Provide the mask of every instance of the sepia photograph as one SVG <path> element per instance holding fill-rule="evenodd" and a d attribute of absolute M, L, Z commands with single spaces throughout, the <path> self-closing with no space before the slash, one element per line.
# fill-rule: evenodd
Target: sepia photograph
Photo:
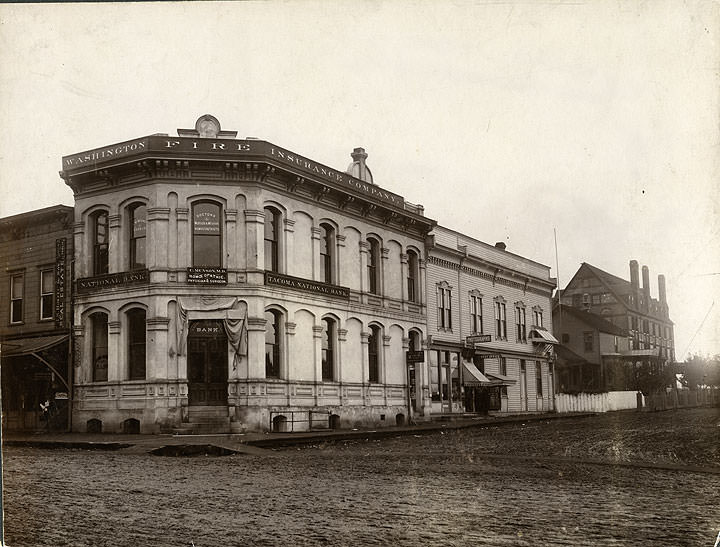
<path fill-rule="evenodd" d="M 537 0 L 241 0 L 156 2 L 0 2 L 0 547 L 117 546 L 179 547 L 270 546 L 720 546 L 720 3 L 716 0 Z"/>

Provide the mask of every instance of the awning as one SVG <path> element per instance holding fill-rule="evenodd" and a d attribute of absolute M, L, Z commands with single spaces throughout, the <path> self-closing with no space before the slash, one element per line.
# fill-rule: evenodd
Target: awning
<path fill-rule="evenodd" d="M 517 380 L 500 374 L 487 373 L 487 377 L 491 380 L 491 385 L 505 386 L 517 384 Z"/>
<path fill-rule="evenodd" d="M 469 362 L 463 362 L 463 385 L 490 385 L 491 381 L 481 372 L 477 368 L 473 363 Z"/>
<path fill-rule="evenodd" d="M 42 351 L 69 339 L 69 335 L 55 335 L 53 336 L 45 336 L 41 337 L 12 340 L 0 343 L 3 357 L 30 355 L 38 351 Z"/>
<path fill-rule="evenodd" d="M 538 342 L 554 344 L 559 344 L 559 342 L 551 333 L 544 329 L 534 329 L 530 332 L 530 336 L 529 338 L 531 342 Z"/>

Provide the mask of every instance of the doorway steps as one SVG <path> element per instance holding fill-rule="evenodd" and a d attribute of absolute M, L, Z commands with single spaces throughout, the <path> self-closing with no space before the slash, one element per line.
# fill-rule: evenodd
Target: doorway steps
<path fill-rule="evenodd" d="M 235 422 L 231 422 L 227 406 L 188 406 L 188 421 L 173 429 L 174 434 L 196 435 L 205 434 L 223 434 L 240 433 L 244 431 L 243 423 Z"/>

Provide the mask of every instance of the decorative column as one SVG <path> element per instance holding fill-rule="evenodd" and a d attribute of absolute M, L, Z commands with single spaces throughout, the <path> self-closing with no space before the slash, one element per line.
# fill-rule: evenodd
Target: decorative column
<path fill-rule="evenodd" d="M 322 266 L 320 262 L 320 248 L 321 242 L 320 242 L 322 230 L 318 227 L 313 226 L 311 229 L 311 241 L 312 263 L 312 279 L 316 281 L 320 281 L 321 275 L 320 270 Z"/>
<path fill-rule="evenodd" d="M 342 285 L 341 274 L 342 269 L 341 264 L 345 264 L 344 258 L 345 250 L 345 246 L 346 236 L 339 234 L 336 230 L 335 235 L 336 247 L 335 260 L 333 266 L 332 264 L 333 270 L 334 278 L 337 284 Z"/>
<path fill-rule="evenodd" d="M 389 262 L 389 256 L 390 250 L 384 247 L 380 249 L 380 264 L 377 266 L 381 269 L 378 277 L 379 281 L 378 293 L 383 296 L 386 296 L 386 287 L 390 287 L 390 282 L 389 278 L 392 274 L 388 266 Z M 386 277 L 388 278 L 386 284 Z"/>
<path fill-rule="evenodd" d="M 264 282 L 262 274 L 264 270 L 264 231 L 265 213 L 261 210 L 245 210 L 246 242 L 246 259 L 248 274 L 248 282 L 253 284 L 262 285 Z"/>
<path fill-rule="evenodd" d="M 280 378 L 287 380 L 286 391 L 286 404 L 289 406 L 293 404 L 292 397 L 296 394 L 297 388 L 297 384 L 290 382 L 291 378 L 289 369 L 290 365 L 290 355 L 292 355 L 294 344 L 294 336 L 296 332 L 296 323 L 285 321 L 281 328 L 282 333 L 280 338 L 285 342 L 281 347 L 281 352 Z"/>
<path fill-rule="evenodd" d="M 384 405 L 388 407 L 387 368 L 389 359 L 391 339 L 392 337 L 388 335 L 383 335 L 383 349 L 381 357 L 379 378 L 383 386 Z"/>
<path fill-rule="evenodd" d="M 279 271 L 287 274 L 292 275 L 294 262 L 293 258 L 294 254 L 294 230 L 295 220 L 286 218 L 283 219 L 284 233 L 285 235 L 284 240 L 278 233 L 280 249 L 279 255 L 280 262 L 278 265 Z"/>
<path fill-rule="evenodd" d="M 159 381 L 163 382 L 167 381 L 169 377 L 168 370 L 168 355 L 167 350 L 169 342 L 168 338 L 169 334 L 169 327 L 170 319 L 163 317 L 155 317 L 146 319 L 146 379 L 149 381 Z"/>
<path fill-rule="evenodd" d="M 317 407 L 318 404 L 318 397 L 325 394 L 322 391 L 322 345 L 323 325 L 315 325 L 312 327 L 313 333 L 313 341 L 315 365 L 314 370 L 314 402 Z"/>
<path fill-rule="evenodd" d="M 266 320 L 262 317 L 250 317 L 247 319 L 248 341 L 248 379 L 252 380 L 265 379 L 265 330 Z"/>
<path fill-rule="evenodd" d="M 84 326 L 82 323 L 78 323 L 72 327 L 72 333 L 73 337 L 72 341 L 73 370 L 73 385 L 76 385 L 84 383 L 89 380 L 87 377 L 87 371 L 89 367 L 83 367 L 83 363 L 90 363 L 90 358 L 84 358 L 87 354 L 85 344 L 86 339 L 85 337 Z"/>
<path fill-rule="evenodd" d="M 86 238 L 85 229 L 85 223 L 81 221 L 73 224 L 74 257 L 75 261 L 75 274 L 76 278 L 87 277 L 91 269 L 89 264 L 92 259 L 92 252 L 90 252 L 90 245 Z"/>
<path fill-rule="evenodd" d="M 348 329 L 342 329 L 338 328 L 337 330 L 338 348 L 336 361 L 335 378 L 340 385 L 339 394 L 339 404 L 343 405 L 345 392 L 343 388 L 343 357 L 345 345 L 347 338 Z"/>
<path fill-rule="evenodd" d="M 422 259 L 418 259 L 419 273 L 419 277 L 417 290 L 418 294 L 417 303 L 422 306 L 426 305 L 427 292 L 426 277 L 426 260 Z"/>
<path fill-rule="evenodd" d="M 366 331 L 362 331 L 361 334 L 362 358 L 362 368 L 363 400 L 363 405 L 366 406 L 369 399 L 369 351 L 368 353 L 369 345 L 369 340 L 371 333 Z"/>
<path fill-rule="evenodd" d="M 238 256 L 236 252 L 236 247 L 235 243 L 237 239 L 237 221 L 238 211 L 233 209 L 225 209 L 225 228 L 223 240 L 224 253 L 226 258 L 225 267 L 229 270 L 238 270 Z M 231 274 L 233 279 L 229 279 L 229 282 L 236 281 L 236 273 Z"/>
<path fill-rule="evenodd" d="M 108 382 L 115 382 L 121 381 L 125 375 L 123 359 L 124 353 L 120 345 L 121 339 L 121 325 L 120 321 L 108 321 Z"/>
<path fill-rule="evenodd" d="M 192 265 L 191 252 L 190 227 L 188 223 L 189 219 L 189 208 L 179 207 L 176 210 L 177 219 L 176 220 L 177 232 L 176 239 L 177 243 L 176 254 L 176 267 L 182 270 L 187 267 Z M 187 273 L 181 273 L 183 281 Z"/>
<path fill-rule="evenodd" d="M 170 208 L 161 207 L 156 207 L 147 209 L 147 230 L 146 241 L 151 243 L 146 246 L 146 251 L 148 263 L 147 268 L 151 270 L 151 282 L 167 282 L 168 255 L 169 237 L 169 226 Z M 152 271 L 159 269 L 163 271 Z"/>
<path fill-rule="evenodd" d="M 109 267 L 109 273 L 114 273 L 126 270 L 123 263 L 126 258 L 124 254 L 121 251 L 121 215 L 108 215 L 109 233 L 109 244 L 108 248 L 109 258 L 108 269 Z"/>

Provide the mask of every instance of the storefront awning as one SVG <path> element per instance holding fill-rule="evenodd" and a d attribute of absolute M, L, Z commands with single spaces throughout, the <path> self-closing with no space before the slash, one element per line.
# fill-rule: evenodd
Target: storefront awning
<path fill-rule="evenodd" d="M 69 335 L 54 335 L 41 337 L 12 340 L 0 343 L 3 357 L 30 355 L 49 348 L 65 341 L 69 338 Z"/>
<path fill-rule="evenodd" d="M 491 381 L 481 372 L 477 368 L 473 363 L 469 362 L 463 362 L 463 385 L 490 385 Z"/>
<path fill-rule="evenodd" d="M 500 374 L 487 373 L 487 377 L 491 380 L 491 385 L 513 385 L 517 382 L 516 379 L 511 378 Z"/>
<path fill-rule="evenodd" d="M 548 331 L 544 329 L 537 328 L 532 330 L 529 334 L 530 334 L 529 338 L 531 342 L 536 342 L 554 344 L 559 344 L 559 341 Z"/>

